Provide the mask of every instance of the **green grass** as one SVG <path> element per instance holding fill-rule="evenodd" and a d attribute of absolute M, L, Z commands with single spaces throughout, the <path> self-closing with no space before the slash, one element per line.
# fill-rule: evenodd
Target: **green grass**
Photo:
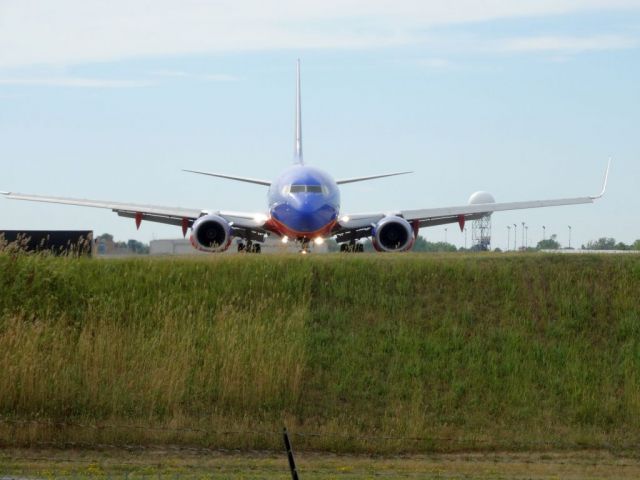
<path fill-rule="evenodd" d="M 409 255 L 249 256 L 178 259 L 95 260 L 0 254 L 0 414 L 3 418 L 105 425 L 101 428 L 0 423 L 0 445 L 74 442 L 155 444 L 172 443 L 232 448 L 281 448 L 277 433 L 285 422 L 293 433 L 316 432 L 322 436 L 293 436 L 297 447 L 341 452 L 456 451 L 472 449 L 513 449 L 624 446 L 640 442 L 640 256 L 499 255 Z M 204 429 L 206 433 L 170 430 L 185 427 Z"/>

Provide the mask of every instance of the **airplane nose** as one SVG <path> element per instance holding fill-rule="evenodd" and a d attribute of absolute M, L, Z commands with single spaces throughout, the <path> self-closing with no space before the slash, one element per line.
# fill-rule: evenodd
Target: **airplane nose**
<path fill-rule="evenodd" d="M 313 212 L 319 209 L 324 203 L 323 199 L 317 196 L 311 197 L 313 196 L 306 196 L 299 200 L 297 207 L 302 212 Z"/>
<path fill-rule="evenodd" d="M 320 195 L 305 195 L 297 198 L 288 205 L 281 205 L 275 209 L 276 218 L 281 221 L 294 230 L 301 232 L 314 232 L 321 229 L 334 220 L 336 216 L 336 212 L 335 208 L 327 204 L 324 198 Z"/>

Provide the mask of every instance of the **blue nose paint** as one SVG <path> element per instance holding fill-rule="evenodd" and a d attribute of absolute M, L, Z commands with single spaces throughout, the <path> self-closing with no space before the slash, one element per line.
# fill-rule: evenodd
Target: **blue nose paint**
<path fill-rule="evenodd" d="M 340 200 L 339 191 L 335 182 L 328 174 L 316 168 L 304 165 L 293 165 L 272 183 L 269 192 L 269 203 L 271 216 L 288 229 L 301 235 L 309 234 L 310 235 L 327 228 L 337 220 L 339 213 Z"/>

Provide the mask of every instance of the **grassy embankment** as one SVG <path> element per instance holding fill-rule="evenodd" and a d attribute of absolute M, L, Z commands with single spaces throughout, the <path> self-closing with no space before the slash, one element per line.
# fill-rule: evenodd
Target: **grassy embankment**
<path fill-rule="evenodd" d="M 640 256 L 497 255 L 377 255 L 305 257 L 255 256 L 180 259 L 98 260 L 0 255 L 0 418 L 143 426 L 139 429 L 0 424 L 0 445 L 27 445 L 33 442 L 177 443 L 236 448 L 280 448 L 280 437 L 259 432 L 278 431 L 285 422 L 293 432 L 320 432 L 326 436 L 293 437 L 297 448 L 372 452 L 622 446 L 640 442 Z M 195 427 L 209 433 L 151 429 L 147 427 Z M 362 436 L 417 437 L 410 440 L 352 438 Z M 244 433 L 217 434 L 228 429 Z"/>

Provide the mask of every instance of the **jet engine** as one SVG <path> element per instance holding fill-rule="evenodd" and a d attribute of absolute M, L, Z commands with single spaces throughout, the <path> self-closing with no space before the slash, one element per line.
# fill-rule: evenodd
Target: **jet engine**
<path fill-rule="evenodd" d="M 374 247 L 377 251 L 388 252 L 406 251 L 410 249 L 413 245 L 415 238 L 413 229 L 409 223 L 405 219 L 395 216 L 388 216 L 380 220 L 375 226 L 372 233 L 372 242 Z"/>
<path fill-rule="evenodd" d="M 221 252 L 227 250 L 231 243 L 232 238 L 231 231 L 231 227 L 227 221 L 219 216 L 210 214 L 196 219 L 192 227 L 192 233 L 190 237 L 191 244 L 198 250 L 206 252 Z"/>

